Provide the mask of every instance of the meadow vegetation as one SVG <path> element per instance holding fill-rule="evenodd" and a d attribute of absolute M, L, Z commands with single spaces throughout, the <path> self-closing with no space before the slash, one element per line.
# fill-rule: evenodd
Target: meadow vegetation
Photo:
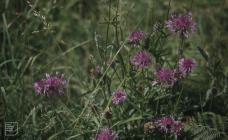
<path fill-rule="evenodd" d="M 222 140 L 228 139 L 228 46 L 228 0 L 222 0 L 97 0 L 0 0 L 0 7 L 0 103 L 0 129 L 4 133 L 4 122 L 18 122 L 18 135 L 9 137 L 1 135 L 0 140 L 88 140 L 93 139 L 100 140 L 129 139 L 138 140 L 171 140 L 175 139 L 192 140 Z"/>

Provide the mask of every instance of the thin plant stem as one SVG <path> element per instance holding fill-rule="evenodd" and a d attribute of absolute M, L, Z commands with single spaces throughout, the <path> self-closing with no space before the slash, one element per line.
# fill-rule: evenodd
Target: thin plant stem
<path fill-rule="evenodd" d="M 195 0 L 191 0 L 190 10 L 192 10 L 193 5 L 194 1 Z"/>
<path fill-rule="evenodd" d="M 115 32 L 116 40 L 117 48 L 120 48 L 119 36 L 118 29 L 119 25 L 118 27 L 119 23 L 118 18 L 119 14 L 118 16 L 119 10 L 119 0 L 118 0 L 117 4 L 117 8 L 115 18 L 116 21 L 115 22 L 114 28 L 115 26 Z M 118 55 L 118 56 L 120 60 L 121 65 L 122 67 L 121 66 L 122 70 L 122 78 L 124 78 L 126 71 L 125 65 L 123 59 L 123 58 L 120 52 Z"/>
<path fill-rule="evenodd" d="M 180 39 L 181 38 L 180 44 L 178 49 L 178 53 L 179 59 L 183 58 L 184 56 L 183 55 L 184 47 L 183 49 L 184 43 L 184 37 L 181 35 Z"/>
<path fill-rule="evenodd" d="M 181 96 L 182 96 L 183 88 L 184 87 L 182 87 L 177 101 L 174 107 L 173 115 L 175 112 L 176 114 L 178 104 L 179 104 Z"/>
<path fill-rule="evenodd" d="M 109 4 L 108 17 L 107 27 L 106 32 L 106 47 L 108 45 L 109 31 L 110 24 L 111 20 L 110 22 L 111 18 L 111 0 L 109 0 Z"/>
<path fill-rule="evenodd" d="M 178 54 L 179 60 L 177 60 L 177 67 L 179 71 L 179 68 L 178 61 L 185 56 L 183 54 L 184 49 L 183 51 L 184 41 L 184 37 L 181 33 L 180 40 L 180 44 L 178 50 Z M 174 114 L 176 111 L 176 109 L 179 103 L 183 89 L 181 82 L 181 80 L 179 80 L 176 85 L 176 86 L 180 86 L 181 88 L 180 94 L 176 103 L 174 107 Z"/>
<path fill-rule="evenodd" d="M 171 7 L 171 0 L 169 0 L 169 5 L 167 13 L 167 18 L 166 16 L 167 20 L 168 20 Z"/>
<path fill-rule="evenodd" d="M 111 21 L 111 8 L 112 4 L 111 6 L 112 2 L 113 1 L 109 0 L 108 5 L 108 21 L 105 23 L 107 23 L 106 34 L 105 45 L 107 46 L 105 46 L 107 49 L 109 38 L 109 32 Z M 98 52 L 101 54 L 99 54 L 102 59 L 105 59 L 107 56 L 107 50 L 106 49 L 102 52 L 104 53 L 100 53 L 100 48 L 98 48 Z M 104 61 L 104 64 L 106 64 L 106 61 Z"/>

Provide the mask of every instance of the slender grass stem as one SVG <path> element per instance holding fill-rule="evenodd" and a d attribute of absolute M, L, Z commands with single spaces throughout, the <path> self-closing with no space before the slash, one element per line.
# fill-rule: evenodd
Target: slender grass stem
<path fill-rule="evenodd" d="M 168 20 L 171 7 L 171 0 L 169 0 L 169 4 L 167 14 L 166 19 Z"/>

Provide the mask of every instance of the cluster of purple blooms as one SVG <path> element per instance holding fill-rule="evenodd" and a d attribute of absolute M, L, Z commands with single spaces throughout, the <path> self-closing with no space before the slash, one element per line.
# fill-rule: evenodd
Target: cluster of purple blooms
<path fill-rule="evenodd" d="M 55 75 L 46 74 L 44 79 L 38 81 L 34 83 L 34 88 L 37 95 L 53 96 L 58 95 L 64 95 L 64 92 L 66 88 L 67 84 L 68 83 L 66 79 L 65 79 L 63 74 L 53 74 Z"/>
<path fill-rule="evenodd" d="M 181 58 L 179 61 L 179 65 L 177 69 L 171 70 L 173 69 L 163 68 L 162 68 L 154 73 L 156 79 L 156 83 L 157 82 L 163 85 L 169 86 L 173 86 L 175 82 L 176 82 L 182 78 L 187 76 L 189 74 L 195 69 L 197 65 L 194 59 Z M 139 69 L 143 69 L 149 67 L 152 63 L 152 57 L 149 52 L 145 51 L 140 51 L 133 56 L 131 60 L 131 64 L 136 68 Z"/>
<path fill-rule="evenodd" d="M 114 140 L 118 139 L 118 134 L 114 131 L 109 128 L 103 128 L 96 137 L 96 140 Z"/>
<path fill-rule="evenodd" d="M 162 68 L 154 73 L 156 80 L 156 82 L 165 86 L 172 86 L 179 80 L 185 77 L 189 74 L 195 69 L 197 65 L 194 59 L 189 59 L 183 58 L 179 60 L 179 64 L 178 68 L 173 70 L 174 69 Z"/>
<path fill-rule="evenodd" d="M 169 116 L 164 116 L 166 117 L 163 117 L 159 119 L 157 119 L 154 123 L 157 128 L 162 132 L 168 133 L 176 135 L 180 135 L 184 128 L 184 124 L 180 121 L 175 120 L 174 118 Z"/>
<path fill-rule="evenodd" d="M 178 68 L 174 69 L 164 68 L 162 68 L 154 73 L 156 80 L 156 82 L 166 86 L 172 86 L 179 80 L 185 77 L 193 71 L 196 67 L 196 63 L 194 59 L 181 58 L 178 63 Z M 196 31 L 196 22 L 193 21 L 191 12 L 186 15 L 179 16 L 175 15 L 172 15 L 170 19 L 167 21 L 166 25 L 169 30 L 174 33 L 182 37 L 188 38 L 188 37 Z M 174 119 L 175 118 L 167 116 L 169 117 L 164 117 L 159 119 L 154 122 L 157 128 L 162 132 L 168 133 L 176 135 L 180 135 L 184 128 L 184 126 L 182 122 L 174 120 Z M 144 50 L 137 52 L 131 59 L 131 64 L 137 69 L 144 69 L 149 67 L 152 63 L 152 57 L 150 53 Z M 128 39 L 130 43 L 134 46 L 135 46 L 139 47 L 140 43 L 140 41 L 144 40 L 146 38 L 146 34 L 142 31 L 136 31 L 131 33 Z M 105 128 L 98 134 L 97 139 L 98 140 L 112 140 L 117 139 L 117 134 L 109 128 Z M 126 101 L 127 97 L 126 93 L 122 90 L 117 90 L 114 94 L 112 98 L 112 100 L 113 104 L 118 105 L 123 103 Z"/>
<path fill-rule="evenodd" d="M 131 59 L 131 63 L 134 67 L 138 69 L 142 69 L 146 68 L 150 66 L 152 62 L 152 57 L 150 53 L 144 50 L 137 52 Z M 139 42 L 145 39 L 146 37 L 146 33 L 142 31 L 135 31 L 131 33 L 128 39 L 130 43 L 134 45 L 135 46 L 139 46 Z"/>
<path fill-rule="evenodd" d="M 96 139 L 97 140 L 114 140 L 118 139 L 118 134 L 116 132 L 109 128 L 104 128 L 97 134 Z M 124 103 L 127 99 L 127 95 L 125 91 L 118 89 L 120 90 L 115 91 L 112 98 L 112 103 L 115 105 L 119 105 Z"/>
<path fill-rule="evenodd" d="M 162 68 L 155 72 L 154 75 L 157 83 L 167 86 L 172 86 L 179 80 L 191 73 L 197 66 L 195 60 L 184 58 L 180 58 L 177 69 Z M 63 74 L 57 74 L 49 75 L 51 74 L 46 74 L 45 78 L 34 83 L 34 88 L 37 95 L 53 96 L 54 95 L 63 95 L 68 83 Z M 182 37 L 188 38 L 192 34 L 196 31 L 196 23 L 193 21 L 191 12 L 185 15 L 172 15 L 170 19 L 166 23 L 166 27 L 172 32 Z M 174 120 L 174 117 L 164 117 L 157 120 L 154 123 L 159 130 L 166 133 L 170 133 L 176 135 L 180 135 L 183 130 L 184 126 L 182 122 Z M 148 68 L 152 63 L 152 55 L 148 52 L 144 50 L 141 50 L 134 55 L 131 59 L 131 64 L 137 69 L 141 69 Z M 109 128 L 103 128 L 96 137 L 96 140 L 113 140 L 118 139 L 118 134 L 114 131 Z M 147 35 L 142 31 L 136 31 L 131 33 L 128 39 L 130 43 L 135 46 L 139 46 L 141 41 L 145 39 Z M 122 90 L 117 90 L 112 97 L 112 103 L 115 105 L 119 105 L 124 103 L 127 99 L 127 94 Z M 91 70 L 92 77 L 95 78 L 100 74 L 100 68 L 96 66 L 96 69 Z"/>
<path fill-rule="evenodd" d="M 163 85 L 168 86 L 172 86 L 179 80 L 191 73 L 196 67 L 197 66 L 195 60 L 193 59 L 181 58 L 178 63 L 178 68 L 174 69 L 174 70 L 166 68 L 162 68 L 156 72 L 154 74 L 157 82 Z M 178 15 L 172 15 L 170 19 L 168 20 L 166 24 L 168 29 L 172 32 L 176 34 L 180 35 L 180 37 L 184 37 L 187 38 L 196 31 L 196 23 L 192 18 L 192 14 L 190 11 L 189 13 L 185 15 L 181 15 L 177 16 Z"/>

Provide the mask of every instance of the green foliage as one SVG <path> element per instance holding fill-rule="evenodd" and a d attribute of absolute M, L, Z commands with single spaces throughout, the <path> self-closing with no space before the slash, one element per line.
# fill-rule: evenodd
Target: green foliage
<path fill-rule="evenodd" d="M 210 112 L 205 112 L 203 113 L 198 113 L 196 117 L 190 122 L 188 128 L 187 126 L 187 131 L 189 131 L 190 132 L 193 139 L 196 140 L 219 140 L 224 139 L 224 140 L 228 138 L 227 131 L 228 128 L 227 127 L 228 120 L 227 116 L 224 117 L 220 115 Z"/>

